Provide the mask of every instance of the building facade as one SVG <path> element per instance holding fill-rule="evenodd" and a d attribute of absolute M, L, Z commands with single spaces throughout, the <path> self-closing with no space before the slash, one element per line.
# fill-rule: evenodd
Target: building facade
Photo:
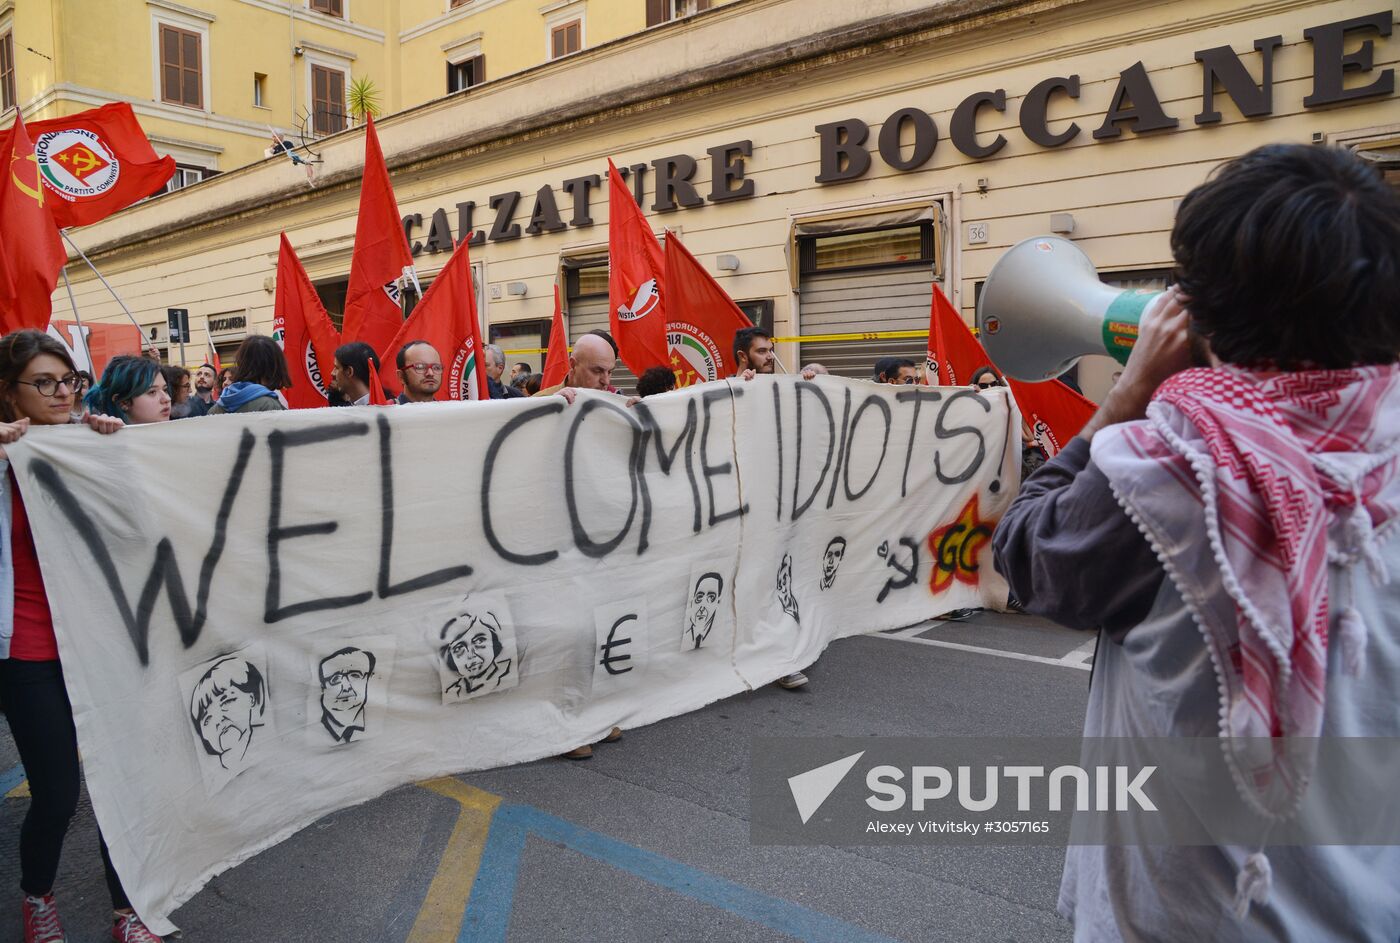
<path fill-rule="evenodd" d="M 1002 251 L 1025 237 L 1055 231 L 1074 239 L 1110 282 L 1160 286 L 1171 268 L 1168 238 L 1178 200 L 1223 161 L 1269 141 L 1349 146 L 1393 170 L 1400 147 L 1393 4 L 1368 0 L 1226 4 L 1204 0 L 970 0 L 930 3 L 925 0 L 742 0 L 596 45 L 579 52 L 389 116 L 376 123 L 420 274 L 431 279 L 459 240 L 469 240 L 487 330 L 519 359 L 539 364 L 558 285 L 572 336 L 606 323 L 607 158 L 621 167 L 654 229 L 674 231 L 754 319 L 774 331 L 787 369 L 817 359 L 845 376 L 868 376 L 874 358 L 893 353 L 921 359 L 932 288 L 937 283 L 971 323 L 979 288 Z M 363 151 L 363 132 L 353 129 L 315 142 L 320 163 L 314 187 L 285 160 L 265 160 L 136 207 L 74 234 L 159 344 L 169 307 L 189 308 L 196 336 L 204 322 L 225 350 L 249 332 L 271 333 L 278 233 L 285 231 L 332 308 L 349 272 Z M 91 275 L 72 267 L 81 314 L 106 320 L 121 316 L 115 302 Z M 1085 392 L 1101 395 L 1115 367 L 1105 358 L 1082 367 Z M 55 316 L 65 316 L 67 298 L 55 296 Z"/>
<path fill-rule="evenodd" d="M 0 119 L 7 127 L 17 106 L 27 120 L 58 117 L 114 101 L 131 101 L 159 154 L 172 154 L 180 165 L 172 189 L 260 160 L 272 143 L 272 131 L 294 143 L 339 132 L 363 119 L 346 99 L 357 81 L 370 83 L 383 114 L 472 89 L 489 79 L 514 74 L 615 39 L 710 8 L 712 0 L 500 0 L 66 0 L 2 0 L 0 8 Z"/>

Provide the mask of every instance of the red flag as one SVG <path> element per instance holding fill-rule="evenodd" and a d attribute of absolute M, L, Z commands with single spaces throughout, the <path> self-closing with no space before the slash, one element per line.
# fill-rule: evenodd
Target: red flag
<path fill-rule="evenodd" d="M 284 392 L 290 408 L 313 408 L 327 405 L 326 378 L 339 341 L 333 325 L 284 232 L 281 237 L 276 286 L 273 336 L 282 347 L 293 385 Z"/>
<path fill-rule="evenodd" d="M 222 367 L 219 355 L 208 329 L 208 323 L 206 319 L 206 336 L 208 349 L 206 359 L 206 364 L 212 366 L 216 374 L 222 371 Z"/>
<path fill-rule="evenodd" d="M 368 405 L 377 406 L 384 406 L 389 405 L 378 371 L 371 369 L 369 372 L 368 395 Z"/>
<path fill-rule="evenodd" d="M 646 368 L 669 363 L 666 335 L 666 314 L 664 304 L 664 262 L 661 248 L 613 163 L 609 161 L 609 324 L 623 363 L 635 374 L 640 375 Z"/>
<path fill-rule="evenodd" d="M 3 136 L 0 157 L 4 162 L 4 174 L 0 181 L 0 328 L 7 332 L 22 328 L 47 329 L 51 315 L 51 297 L 59 274 L 66 262 L 66 254 L 51 211 L 54 200 L 42 183 L 34 147 L 18 112 L 13 127 Z"/>
<path fill-rule="evenodd" d="M 408 340 L 424 339 L 434 347 L 442 358 L 446 374 L 435 396 L 439 400 L 485 400 L 489 398 L 486 373 L 481 359 L 483 344 L 478 323 L 467 241 L 462 239 L 446 265 L 381 356 L 380 378 L 385 389 L 395 394 L 400 390 L 395 370 L 398 351 Z"/>
<path fill-rule="evenodd" d="M 669 363 L 680 387 L 727 377 L 734 373 L 732 341 L 737 330 L 751 326 L 751 321 L 733 301 L 716 280 L 683 245 L 676 234 L 668 231 L 665 242 L 665 284 L 667 288 L 667 341 L 671 349 Z"/>
<path fill-rule="evenodd" d="M 372 118 L 366 124 L 365 157 L 357 224 L 345 308 L 342 333 L 345 342 L 365 341 L 377 352 L 382 351 L 400 329 L 404 321 L 400 299 L 401 280 L 414 266 Z"/>
<path fill-rule="evenodd" d="M 50 194 L 58 197 L 52 201 L 52 215 L 59 228 L 92 224 L 163 189 L 176 170 L 175 158 L 157 156 L 128 103 L 113 103 L 64 117 L 33 123 L 30 128 L 39 171 Z"/>
<path fill-rule="evenodd" d="M 991 365 L 991 361 L 960 315 L 934 283 L 930 317 L 929 344 L 926 360 L 924 383 L 930 385 L 964 385 L 970 382 L 972 373 L 981 366 Z"/>
<path fill-rule="evenodd" d="M 563 319 L 558 286 L 554 290 L 555 302 L 550 339 L 541 384 L 542 389 L 563 383 L 569 371 L 569 348 L 567 335 Z"/>
<path fill-rule="evenodd" d="M 1006 378 L 1025 420 L 1031 428 L 1037 445 L 1051 458 L 1059 452 L 1082 428 L 1097 408 L 1094 403 L 1057 380 L 1029 383 Z M 972 375 L 979 367 L 992 365 L 984 349 L 938 287 L 934 285 L 930 329 L 931 340 L 926 368 L 926 383 L 931 369 L 927 364 L 936 363 L 944 385 L 963 385 L 971 382 Z"/>
<path fill-rule="evenodd" d="M 1036 444 L 1049 457 L 1054 457 L 1084 426 L 1097 410 L 1096 405 L 1058 380 L 1029 383 L 1007 378 L 1025 421 L 1030 427 Z"/>

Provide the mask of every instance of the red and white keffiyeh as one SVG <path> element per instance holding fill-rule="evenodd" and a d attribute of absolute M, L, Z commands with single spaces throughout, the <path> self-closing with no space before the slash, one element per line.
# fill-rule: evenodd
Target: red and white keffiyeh
<path fill-rule="evenodd" d="M 1364 560 L 1377 583 L 1389 579 L 1376 545 L 1400 505 L 1400 365 L 1335 370 L 1251 371 L 1233 367 L 1187 370 L 1169 379 L 1155 394 L 1146 421 L 1109 427 L 1094 438 L 1093 458 L 1109 479 L 1120 502 L 1143 529 L 1204 634 L 1215 665 L 1220 694 L 1220 734 L 1242 792 L 1264 815 L 1286 815 L 1300 802 L 1315 763 L 1312 739 L 1322 732 L 1330 627 L 1338 625 L 1345 663 L 1353 673 L 1364 656 L 1365 628 L 1346 605 L 1334 623 L 1328 588 L 1328 562 L 1347 567 Z"/>

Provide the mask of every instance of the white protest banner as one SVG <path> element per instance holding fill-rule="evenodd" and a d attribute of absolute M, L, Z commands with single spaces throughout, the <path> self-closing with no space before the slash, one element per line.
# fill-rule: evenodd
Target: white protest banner
<path fill-rule="evenodd" d="M 612 726 L 635 727 L 689 711 L 809 665 L 834 638 L 913 624 L 956 607 L 1003 604 L 1006 588 L 991 566 L 990 531 L 1018 488 L 1019 419 L 1004 392 L 768 377 L 699 385 L 625 408 L 621 397 L 586 392 L 571 406 L 562 397 L 208 417 L 97 435 L 81 427 L 33 431 L 9 450 L 35 534 L 93 803 L 114 861 L 139 915 L 158 933 L 172 932 L 170 914 L 214 876 L 328 813 L 416 780 L 547 757 L 596 740 Z"/>

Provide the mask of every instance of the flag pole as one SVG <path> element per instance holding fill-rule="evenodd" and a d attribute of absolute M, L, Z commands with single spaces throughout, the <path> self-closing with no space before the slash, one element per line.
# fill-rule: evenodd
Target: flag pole
<path fill-rule="evenodd" d="M 117 302 L 131 322 L 135 326 L 142 337 L 143 341 L 147 340 L 144 328 L 137 321 L 127 306 L 110 284 L 77 244 L 70 237 L 65 230 L 60 230 L 60 234 L 67 243 L 79 256 L 93 272 L 102 284 Z M 159 356 L 159 350 L 152 341 L 147 349 L 153 351 Z"/>
<path fill-rule="evenodd" d="M 75 321 L 78 327 L 78 335 L 87 363 L 90 372 L 95 371 L 95 364 L 92 359 L 86 335 L 76 303 L 74 294 L 67 274 L 66 263 L 61 270 L 63 280 Z M 97 382 L 98 378 L 94 376 L 92 381 Z"/>

